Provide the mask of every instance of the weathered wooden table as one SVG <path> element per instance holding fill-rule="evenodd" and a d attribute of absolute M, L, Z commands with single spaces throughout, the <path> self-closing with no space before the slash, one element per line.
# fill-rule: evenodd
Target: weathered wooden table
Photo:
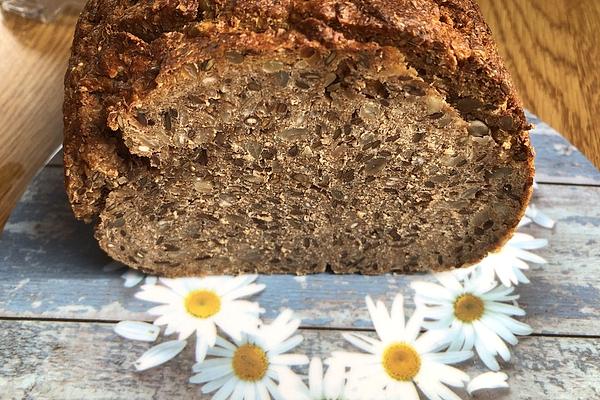
<path fill-rule="evenodd" d="M 125 289 L 119 272 L 103 272 L 102 267 L 110 262 L 93 240 L 91 227 L 73 219 L 63 188 L 62 167 L 58 161 L 49 165 L 38 174 L 9 220 L 0 243 L 0 399 L 156 399 L 199 398 L 199 386 L 187 383 L 193 358 L 193 344 L 189 344 L 183 354 L 161 367 L 142 373 L 135 373 L 132 363 L 150 344 L 125 340 L 113 333 L 114 322 L 122 320 L 150 320 L 144 311 L 149 305 L 133 298 L 134 289 Z M 550 246 L 538 252 L 550 262 L 544 266 L 533 266 L 529 273 L 532 283 L 518 288 L 527 314 L 526 321 L 535 329 L 532 336 L 524 338 L 514 350 L 513 362 L 503 365 L 510 376 L 511 389 L 478 396 L 485 399 L 600 399 L 600 173 L 574 148 L 552 129 L 531 117 L 538 126 L 531 137 L 536 147 L 539 189 L 534 200 L 538 207 L 558 222 L 553 230 L 530 227 L 523 229 L 536 236 L 549 238 Z M 258 279 L 268 286 L 258 299 L 267 311 L 265 318 L 270 319 L 282 308 L 291 307 L 303 318 L 302 329 L 306 339 L 302 346 L 304 353 L 325 355 L 334 349 L 344 347 L 341 330 L 372 330 L 364 303 L 364 295 L 369 294 L 389 302 L 398 291 L 403 291 L 410 307 L 411 290 L 408 286 L 415 276 L 338 276 L 321 274 L 307 277 L 262 276 Z M 483 368 L 479 362 L 472 361 L 469 367 L 471 374 Z"/>

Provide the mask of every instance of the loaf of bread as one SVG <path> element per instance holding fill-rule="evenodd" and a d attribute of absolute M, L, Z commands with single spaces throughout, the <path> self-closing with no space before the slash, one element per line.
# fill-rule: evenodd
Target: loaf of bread
<path fill-rule="evenodd" d="M 103 249 L 116 260 L 149 273 L 170 276 L 250 272 L 306 274 L 326 271 L 367 274 L 444 270 L 472 264 L 503 244 L 511 236 L 530 198 L 534 163 L 523 109 L 475 2 L 466 0 L 90 0 L 79 19 L 66 79 L 64 161 L 68 196 L 76 217 L 96 224 L 96 238 Z"/>

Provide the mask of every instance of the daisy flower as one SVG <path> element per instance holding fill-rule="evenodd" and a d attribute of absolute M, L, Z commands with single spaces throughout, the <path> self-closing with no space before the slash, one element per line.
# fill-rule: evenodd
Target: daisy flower
<path fill-rule="evenodd" d="M 161 278 L 160 282 L 165 285 L 143 285 L 135 297 L 147 301 L 162 304 L 147 310 L 149 314 L 159 316 L 153 323 L 159 326 L 166 325 L 165 335 L 179 333 L 178 341 L 184 340 L 196 332 L 196 362 L 204 360 L 208 348 L 215 345 L 217 337 L 217 327 L 236 340 L 241 339 L 242 331 L 255 329 L 259 322 L 259 313 L 264 312 L 257 303 L 238 299 L 258 293 L 264 289 L 264 285 L 252 283 L 256 280 L 257 275 L 244 275 L 236 277 L 217 277 L 166 279 Z"/>
<path fill-rule="evenodd" d="M 238 339 L 232 337 L 233 343 L 217 336 L 216 347 L 208 349 L 208 354 L 215 357 L 193 365 L 193 370 L 196 374 L 190 378 L 190 383 L 203 384 L 201 389 L 202 393 L 214 393 L 212 400 L 237 399 L 251 400 L 278 399 L 283 399 L 282 395 L 274 381 L 279 381 L 280 376 L 288 376 L 293 373 L 289 367 L 308 363 L 308 358 L 303 355 L 286 353 L 302 343 L 303 337 L 295 334 L 301 321 L 293 318 L 291 310 L 285 310 L 271 324 L 261 326 L 252 333 L 245 333 Z"/>
<path fill-rule="evenodd" d="M 324 376 L 323 374 L 323 365 L 320 358 L 314 357 L 311 361 L 309 367 L 308 386 L 294 373 L 283 374 L 280 378 L 279 389 L 285 400 L 347 400 L 345 382 L 346 384 L 345 366 L 332 360 Z"/>
<path fill-rule="evenodd" d="M 460 399 L 446 386 L 461 387 L 470 379 L 465 373 L 449 365 L 467 360 L 473 355 L 471 351 L 454 351 L 441 353 L 437 352 L 446 342 L 439 340 L 444 336 L 427 333 L 419 336 L 423 317 L 418 311 L 405 323 L 402 295 L 397 295 L 393 302 L 390 315 L 382 301 L 375 304 L 369 296 L 366 297 L 367 306 L 379 339 L 375 339 L 358 333 L 346 333 L 342 336 L 352 344 L 367 353 L 334 352 L 333 356 L 343 364 L 351 368 L 347 376 L 348 383 L 355 387 L 368 387 L 370 392 L 383 394 L 380 398 L 392 399 L 415 400 L 419 399 L 416 386 L 430 399 Z"/>
<path fill-rule="evenodd" d="M 473 392 L 480 390 L 487 389 L 509 388 L 509 386 L 507 382 L 508 378 L 507 374 L 502 372 L 485 372 L 472 379 L 469 383 L 467 387 L 467 391 L 471 396 Z"/>
<path fill-rule="evenodd" d="M 513 292 L 513 288 L 500 286 L 494 281 L 490 281 L 479 275 L 466 276 L 462 285 L 452 273 L 442 273 L 434 275 L 442 285 L 426 282 L 415 282 L 411 285 L 416 292 L 415 303 L 426 319 L 431 320 L 422 324 L 427 328 L 442 332 L 450 343 L 449 351 L 475 349 L 480 358 L 489 369 L 497 371 L 500 367 L 495 357 L 498 355 L 506 361 L 510 361 L 510 352 L 505 342 L 514 345 L 519 341 L 515 335 L 529 335 L 532 331 L 528 325 L 515 320 L 510 316 L 522 316 L 526 313 L 516 305 L 506 304 L 519 298 Z"/>
<path fill-rule="evenodd" d="M 485 279 L 492 281 L 496 275 L 500 281 L 504 286 L 509 287 L 523 283 L 529 283 L 529 280 L 522 271 L 529 269 L 529 265 L 524 261 L 528 261 L 544 265 L 547 261 L 543 258 L 528 251 L 545 247 L 548 243 L 547 239 L 537 239 L 530 235 L 516 232 L 513 236 L 500 250 L 491 253 L 485 258 L 472 268 L 478 268 Z"/>
<path fill-rule="evenodd" d="M 129 269 L 125 272 L 121 276 L 125 281 L 123 285 L 128 288 L 134 287 L 140 283 L 144 280 L 144 284 L 149 285 L 155 285 L 158 279 L 156 276 L 146 275 L 141 272 L 134 269 Z"/>

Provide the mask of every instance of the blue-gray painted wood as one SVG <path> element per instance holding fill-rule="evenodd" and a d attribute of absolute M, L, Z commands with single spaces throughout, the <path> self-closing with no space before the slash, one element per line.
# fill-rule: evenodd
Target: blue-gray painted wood
<path fill-rule="evenodd" d="M 556 183 L 571 184 L 600 185 L 600 171 L 577 149 L 573 146 L 563 137 L 548 125 L 540 120 L 534 114 L 528 114 L 528 120 L 535 126 L 530 135 L 532 143 L 536 152 L 536 181 L 543 183 Z"/>
<path fill-rule="evenodd" d="M 193 357 L 193 340 L 189 341 L 186 349 L 175 359 L 157 368 L 140 373 L 135 373 L 132 363 L 153 344 L 124 340 L 112 332 L 112 324 L 33 321 L 0 321 L 0 398 L 6 399 L 117 400 L 144 399 L 207 399 L 211 397 L 199 395 L 199 386 L 188 383 Z M 556 400 L 600 399 L 600 340 L 575 338 L 527 337 L 513 349 L 513 362 L 503 364 L 503 369 L 509 376 L 510 389 L 477 394 L 476 399 L 501 400 L 549 399 Z M 342 340 L 339 331 L 306 330 L 301 332 L 306 339 L 294 352 L 325 358 L 333 351 L 342 349 L 357 351 Z M 459 366 L 472 377 L 484 371 L 480 362 L 470 360 Z M 462 399 L 470 399 L 463 391 L 456 390 Z"/>

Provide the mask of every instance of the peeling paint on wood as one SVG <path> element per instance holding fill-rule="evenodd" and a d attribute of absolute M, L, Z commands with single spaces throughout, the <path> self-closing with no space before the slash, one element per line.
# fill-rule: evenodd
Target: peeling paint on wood
<path fill-rule="evenodd" d="M 175 398 L 200 399 L 199 387 L 188 383 L 193 357 L 193 339 L 180 356 L 158 368 L 141 373 L 135 373 L 132 363 L 153 344 L 125 340 L 112 332 L 112 324 L 92 323 L 12 321 L 0 321 L 0 385 L 3 389 L 2 399 L 120 400 L 157 398 L 162 399 Z M 501 400 L 549 399 L 555 400 L 598 399 L 600 394 L 600 339 L 527 337 L 514 349 L 513 362 L 503 364 L 503 370 L 508 373 L 511 389 L 477 395 L 476 399 Z M 312 356 L 317 354 L 325 358 L 331 351 L 343 349 L 355 351 L 343 341 L 339 331 L 305 330 L 301 332 L 306 339 L 296 351 Z M 472 377 L 485 370 L 478 361 L 468 361 L 463 367 Z M 464 400 L 468 398 L 464 392 L 458 392 Z"/>

